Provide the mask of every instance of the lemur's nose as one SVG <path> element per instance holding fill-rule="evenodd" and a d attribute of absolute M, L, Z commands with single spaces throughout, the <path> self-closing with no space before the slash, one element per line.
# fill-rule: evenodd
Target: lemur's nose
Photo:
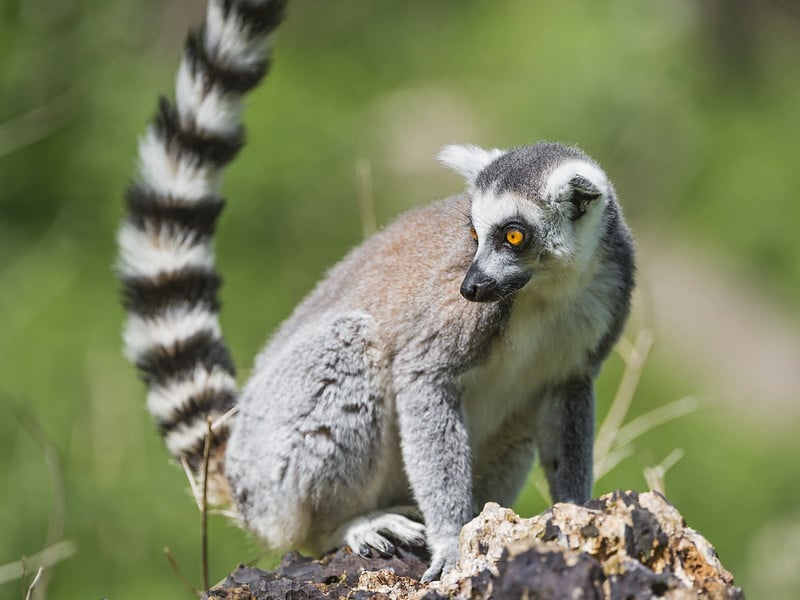
<path fill-rule="evenodd" d="M 498 282 L 493 278 L 487 275 L 473 264 L 468 271 L 461 285 L 460 290 L 461 295 L 467 300 L 475 302 L 484 302 L 496 300 L 496 293 L 498 289 Z"/>

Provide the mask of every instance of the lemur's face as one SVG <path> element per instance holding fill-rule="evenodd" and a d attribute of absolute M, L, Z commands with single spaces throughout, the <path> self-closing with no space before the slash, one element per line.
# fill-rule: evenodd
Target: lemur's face
<path fill-rule="evenodd" d="M 493 302 L 509 297 L 525 287 L 546 278 L 559 278 L 558 273 L 583 268 L 596 247 L 600 233 L 603 209 L 610 191 L 608 180 L 602 170 L 576 150 L 557 144 L 537 144 L 502 153 L 498 151 L 487 152 L 476 148 L 461 149 L 456 161 L 443 154 L 441 159 L 467 176 L 472 198 L 471 219 L 465 228 L 464 235 L 471 235 L 475 243 L 475 255 L 461 285 L 460 292 L 468 301 Z"/>
<path fill-rule="evenodd" d="M 469 231 L 475 243 L 475 255 L 462 283 L 460 291 L 463 297 L 470 301 L 491 302 L 500 300 L 513 294 L 525 286 L 540 268 L 547 233 L 542 212 L 532 203 L 508 193 L 497 196 L 492 193 L 476 193 L 473 201 Z"/>

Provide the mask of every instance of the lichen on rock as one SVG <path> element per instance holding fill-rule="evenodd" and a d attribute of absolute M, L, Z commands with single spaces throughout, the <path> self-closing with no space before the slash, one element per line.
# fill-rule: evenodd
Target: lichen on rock
<path fill-rule="evenodd" d="M 610 599 L 744 599 L 741 589 L 734 586 L 732 575 L 722 566 L 713 547 L 696 531 L 688 527 L 678 510 L 657 492 L 641 493 L 617 491 L 582 505 L 558 504 L 531 518 L 522 518 L 511 510 L 489 502 L 481 513 L 462 529 L 458 566 L 440 581 L 426 585 L 418 582 L 426 567 L 424 550 L 400 548 L 394 557 L 360 557 L 343 548 L 316 561 L 290 553 L 272 573 L 240 566 L 218 587 L 206 593 L 207 599 L 352 598 L 432 600 L 451 598 L 478 600 L 485 598 Z"/>

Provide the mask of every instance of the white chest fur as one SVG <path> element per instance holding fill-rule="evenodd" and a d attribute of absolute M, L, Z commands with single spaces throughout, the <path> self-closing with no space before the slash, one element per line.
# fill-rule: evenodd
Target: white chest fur
<path fill-rule="evenodd" d="M 547 387 L 558 384 L 583 371 L 587 362 L 587 354 L 595 348 L 607 330 L 611 313 L 600 285 L 586 286 L 569 294 L 565 288 L 555 296 L 541 294 L 534 282 L 518 295 L 503 334 L 494 341 L 485 359 L 462 376 L 461 382 L 464 395 L 464 407 L 473 449 L 478 448 L 496 432 L 508 417 L 522 410 L 531 410 Z"/>

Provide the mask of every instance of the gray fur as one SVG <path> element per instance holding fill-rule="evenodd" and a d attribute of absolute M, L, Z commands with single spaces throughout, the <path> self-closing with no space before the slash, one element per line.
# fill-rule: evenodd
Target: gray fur
<path fill-rule="evenodd" d="M 594 399 L 591 378 L 580 377 L 557 386 L 547 392 L 539 407 L 534 432 L 538 445 L 540 456 L 552 497 L 556 501 L 582 503 L 591 498 L 593 459 Z"/>
<path fill-rule="evenodd" d="M 554 166 L 568 159 L 575 159 L 593 162 L 585 153 L 576 147 L 549 142 L 541 142 L 533 145 L 514 148 L 508 151 L 488 165 L 476 179 L 476 186 L 484 192 L 493 187 L 499 192 L 512 192 L 531 199 L 540 198 L 546 176 Z"/>
<path fill-rule="evenodd" d="M 387 549 L 395 541 L 415 541 L 421 532 L 396 506 L 415 505 L 422 514 L 433 561 L 425 579 L 432 579 L 455 566 L 459 530 L 487 500 L 512 503 L 523 484 L 538 447 L 554 501 L 586 502 L 591 494 L 594 411 L 593 380 L 625 323 L 633 284 L 633 248 L 613 191 L 599 167 L 579 150 L 556 144 L 539 144 L 502 153 L 469 148 L 449 153 L 449 164 L 467 176 L 469 192 L 410 212 L 351 252 L 294 311 L 257 358 L 253 375 L 243 391 L 226 453 L 226 472 L 244 522 L 273 547 L 324 550 L 341 543 Z M 499 281 L 502 292 L 483 302 L 469 302 L 459 292 L 469 270 L 480 269 Z M 510 248 L 501 238 L 507 211 L 529 236 L 524 247 Z M 556 171 L 578 160 L 581 180 Z M 587 191 L 598 199 L 575 204 L 574 197 Z M 468 232 L 473 223 L 479 234 L 478 248 Z"/>

